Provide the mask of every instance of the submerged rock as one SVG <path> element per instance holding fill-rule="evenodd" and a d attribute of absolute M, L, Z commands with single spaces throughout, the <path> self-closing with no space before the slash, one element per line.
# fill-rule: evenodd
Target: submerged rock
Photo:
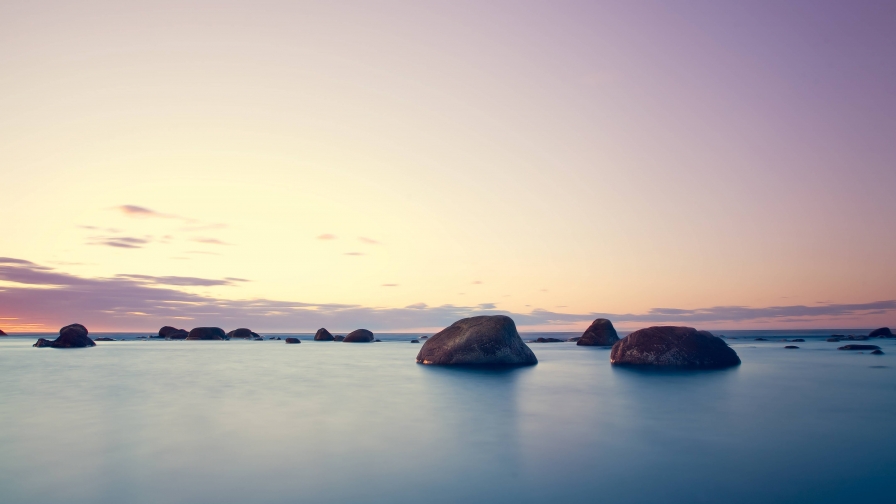
<path fill-rule="evenodd" d="M 410 341 L 410 343 L 414 343 L 418 344 L 421 342 L 417 339 L 414 339 Z"/>
<path fill-rule="evenodd" d="M 182 329 L 178 329 L 170 326 L 163 326 L 158 333 L 159 337 L 167 339 L 183 340 L 187 338 L 189 334 L 186 330 Z"/>
<path fill-rule="evenodd" d="M 891 331 L 889 327 L 883 327 L 874 330 L 869 333 L 868 337 L 884 337 L 889 338 L 893 337 L 893 333 Z"/>
<path fill-rule="evenodd" d="M 227 333 L 225 337 L 228 339 L 234 339 L 232 338 L 241 339 L 251 339 L 260 337 L 259 335 L 247 328 L 238 328 Z"/>
<path fill-rule="evenodd" d="M 765 338 L 761 338 L 761 337 L 759 338 L 755 338 L 754 341 L 767 341 L 769 340 Z"/>
<path fill-rule="evenodd" d="M 332 341 L 340 342 L 344 341 L 345 337 L 340 335 L 336 335 L 338 336 L 334 336 L 334 340 Z"/>
<path fill-rule="evenodd" d="M 364 329 L 358 329 L 353 331 L 346 335 L 343 341 L 348 343 L 361 342 L 373 342 L 375 338 L 372 332 L 368 330 Z"/>
<path fill-rule="evenodd" d="M 188 335 L 187 340 L 225 340 L 226 335 L 222 328 L 214 327 L 199 327 L 191 330 Z"/>
<path fill-rule="evenodd" d="M 546 343 L 563 342 L 563 340 L 555 338 L 550 337 L 546 338 L 542 337 L 540 337 L 533 341 L 535 343 Z"/>
<path fill-rule="evenodd" d="M 882 350 L 878 349 L 871 352 L 872 355 L 883 355 L 884 353 Z"/>
<path fill-rule="evenodd" d="M 787 349 L 799 349 L 800 347 L 793 345 L 788 345 L 783 348 Z"/>
<path fill-rule="evenodd" d="M 598 318 L 589 326 L 577 342 L 577 346 L 613 346 L 619 339 L 618 335 L 612 324 L 608 319 Z"/>
<path fill-rule="evenodd" d="M 423 336 L 418 339 L 422 340 L 427 339 L 430 337 L 426 336 Z"/>
<path fill-rule="evenodd" d="M 334 336 L 325 328 L 321 328 L 314 334 L 314 341 L 334 341 Z"/>
<path fill-rule="evenodd" d="M 537 364 L 537 358 L 520 337 L 512 319 L 502 315 L 480 316 L 462 319 L 434 335 L 424 343 L 416 358 L 417 363 L 441 365 L 528 365 Z"/>
<path fill-rule="evenodd" d="M 293 337 L 292 337 L 287 337 L 284 341 L 288 344 L 297 344 L 302 342 L 297 338 Z"/>
<path fill-rule="evenodd" d="M 94 338 L 94 341 L 105 341 L 103 342 L 110 341 L 116 341 L 115 339 L 107 337 L 100 337 L 98 338 Z"/>
<path fill-rule="evenodd" d="M 797 339 L 793 339 L 792 342 L 805 342 L 805 340 L 801 338 L 795 338 Z"/>
<path fill-rule="evenodd" d="M 723 368 L 739 365 L 741 361 L 734 350 L 721 339 L 706 331 L 699 331 L 691 327 L 657 326 L 638 330 L 617 342 L 612 348 L 610 358 L 611 364 L 624 365 L 701 368 Z"/>
<path fill-rule="evenodd" d="M 827 343 L 828 342 L 840 342 L 841 340 L 841 339 L 836 337 L 826 338 Z"/>
<path fill-rule="evenodd" d="M 875 345 L 861 344 L 849 344 L 838 348 L 838 350 L 851 350 L 858 351 L 877 350 L 881 348 Z"/>
<path fill-rule="evenodd" d="M 572 337 L 567 339 L 566 341 L 569 342 L 576 342 L 580 340 L 582 338 L 579 336 L 575 337 Z"/>
<path fill-rule="evenodd" d="M 53 341 L 41 338 L 32 346 L 37 347 L 72 348 L 80 348 L 97 346 L 94 342 L 88 335 L 88 330 L 82 324 L 71 324 L 60 329 L 58 337 Z"/>

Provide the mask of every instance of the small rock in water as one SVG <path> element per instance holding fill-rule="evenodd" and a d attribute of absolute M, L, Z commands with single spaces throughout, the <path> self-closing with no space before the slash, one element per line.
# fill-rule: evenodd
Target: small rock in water
<path fill-rule="evenodd" d="M 769 341 L 765 338 L 761 338 L 761 337 L 759 338 L 755 338 L 755 341 Z"/>
<path fill-rule="evenodd" d="M 189 334 L 186 330 L 182 329 L 178 329 L 170 326 L 164 326 L 159 330 L 158 335 L 166 339 L 170 339 L 183 340 L 187 338 Z"/>
<path fill-rule="evenodd" d="M 334 341 L 334 336 L 325 328 L 321 328 L 314 334 L 314 341 Z"/>
<path fill-rule="evenodd" d="M 799 349 L 799 347 L 794 345 L 788 345 L 783 348 L 787 349 Z"/>
<path fill-rule="evenodd" d="M 598 318 L 588 327 L 577 342 L 577 346 L 613 346 L 619 339 L 618 335 L 612 324 L 608 319 Z"/>
<path fill-rule="evenodd" d="M 281 337 L 277 337 L 276 340 L 281 340 Z"/>
<path fill-rule="evenodd" d="M 879 337 L 892 338 L 893 334 L 889 327 L 883 327 L 874 330 L 869 333 L 868 337 Z"/>
<path fill-rule="evenodd" d="M 836 337 L 832 337 L 825 340 L 828 342 L 840 342 L 841 340 L 840 338 Z"/>
<path fill-rule="evenodd" d="M 344 341 L 345 337 L 340 335 L 337 335 L 335 336 L 333 341 L 340 342 Z"/>
<path fill-rule="evenodd" d="M 580 340 L 582 338 L 579 336 L 575 337 L 572 337 L 567 339 L 566 341 L 569 342 L 576 342 Z"/>
<path fill-rule="evenodd" d="M 542 337 L 540 337 L 533 341 L 536 343 L 547 343 L 562 342 L 562 340 L 555 338 L 550 337 L 546 338 Z"/>
<path fill-rule="evenodd" d="M 226 335 L 223 329 L 216 327 L 198 327 L 191 330 L 186 340 L 222 340 L 226 339 Z"/>
<path fill-rule="evenodd" d="M 100 338 L 95 338 L 94 341 L 116 341 L 115 339 L 107 337 L 98 337 Z"/>
<path fill-rule="evenodd" d="M 80 348 L 97 346 L 89 336 L 87 328 L 80 324 L 75 323 L 64 327 L 59 332 L 59 336 L 53 341 L 41 338 L 32 346 L 36 347 L 71 348 Z"/>
<path fill-rule="evenodd" d="M 381 342 L 383 341 L 379 339 L 375 339 L 374 342 Z"/>
<path fill-rule="evenodd" d="M 284 341 L 288 344 L 297 344 L 302 342 L 297 338 L 293 337 L 292 337 L 287 337 Z"/>
<path fill-rule="evenodd" d="M 793 339 L 792 342 L 805 342 L 805 340 L 801 338 L 796 338 L 798 339 Z"/>
<path fill-rule="evenodd" d="M 424 340 L 422 339 L 428 339 L 428 336 L 423 336 L 418 339 Z"/>
<path fill-rule="evenodd" d="M 859 344 L 849 344 L 838 348 L 838 350 L 859 350 L 863 351 L 868 350 L 880 350 L 880 347 L 875 345 Z"/>
<path fill-rule="evenodd" d="M 537 364 L 537 359 L 532 351 L 521 339 L 512 318 L 501 315 L 472 317 L 459 320 L 435 335 L 423 345 L 416 358 L 417 363 L 433 365 L 451 365 L 508 366 Z"/>
<path fill-rule="evenodd" d="M 358 329 L 345 336 L 342 342 L 353 343 L 361 343 L 374 342 L 374 336 L 372 332 L 368 330 L 364 329 Z"/>
<path fill-rule="evenodd" d="M 884 353 L 882 350 L 878 349 L 871 352 L 872 355 L 883 355 Z"/>
<path fill-rule="evenodd" d="M 414 339 L 409 342 L 411 343 L 415 343 L 419 344 L 421 342 L 417 339 Z"/>

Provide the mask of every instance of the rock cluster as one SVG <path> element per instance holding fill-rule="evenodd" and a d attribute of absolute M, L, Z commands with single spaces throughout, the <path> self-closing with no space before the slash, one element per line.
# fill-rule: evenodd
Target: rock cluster
<path fill-rule="evenodd" d="M 185 340 L 225 340 L 226 335 L 222 328 L 215 327 L 199 327 L 191 330 Z"/>
<path fill-rule="evenodd" d="M 705 331 L 699 331 L 691 327 L 657 326 L 635 331 L 612 346 L 610 357 L 611 364 L 618 365 L 697 368 L 724 368 L 739 365 L 741 362 L 735 351 L 722 340 Z"/>
<path fill-rule="evenodd" d="M 53 341 L 41 338 L 32 346 L 37 347 L 72 348 L 80 348 L 96 346 L 95 342 L 88 336 L 88 331 L 86 327 L 80 324 L 71 324 L 60 329 L 58 337 Z"/>
<path fill-rule="evenodd" d="M 520 337 L 512 319 L 502 315 L 480 316 L 462 319 L 429 338 L 423 345 L 416 358 L 418 363 L 436 365 L 499 365 L 503 366 L 514 365 L 532 365 L 538 362 L 534 354 Z"/>
<path fill-rule="evenodd" d="M 159 330 L 158 335 L 163 338 L 167 339 L 178 340 L 183 340 L 187 338 L 189 334 L 186 330 L 182 329 L 178 329 L 170 326 L 164 326 Z"/>

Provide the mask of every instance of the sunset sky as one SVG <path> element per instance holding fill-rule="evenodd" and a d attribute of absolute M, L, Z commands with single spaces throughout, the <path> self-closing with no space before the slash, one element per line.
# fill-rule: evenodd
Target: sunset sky
<path fill-rule="evenodd" d="M 470 314 L 510 313 L 522 329 L 578 330 L 602 314 L 625 330 L 663 322 L 705 328 L 873 327 L 896 324 L 896 10 L 894 2 L 559 2 L 116 2 L 49 2 L 8 0 L 0 9 L 0 330 L 45 331 L 78 321 L 95 331 L 156 331 L 161 325 L 247 327 L 263 331 L 351 330 L 358 327 L 398 331 L 439 328 Z"/>

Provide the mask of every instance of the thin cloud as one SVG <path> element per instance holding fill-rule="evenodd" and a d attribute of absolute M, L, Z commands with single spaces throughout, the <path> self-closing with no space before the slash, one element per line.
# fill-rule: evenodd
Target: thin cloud
<path fill-rule="evenodd" d="M 317 238 L 315 239 L 328 241 L 329 240 L 333 240 L 337 239 L 337 235 L 330 234 L 326 233 L 328 234 L 322 234 L 316 237 Z"/>
<path fill-rule="evenodd" d="M 376 240 L 370 238 L 364 237 L 359 237 L 358 239 L 365 244 L 376 245 L 380 244 L 380 242 Z"/>
<path fill-rule="evenodd" d="M 88 243 L 90 245 L 99 245 L 119 248 L 134 249 L 142 248 L 151 243 L 151 239 L 125 236 L 99 236 L 97 237 L 91 237 Z"/>
<path fill-rule="evenodd" d="M 479 280 L 474 280 L 476 281 L 471 282 L 472 284 L 477 285 L 482 284 L 483 282 Z"/>
<path fill-rule="evenodd" d="M 193 277 L 169 276 L 155 276 L 131 274 L 118 274 L 115 278 L 122 278 L 131 280 L 142 283 L 159 285 L 182 286 L 227 286 L 234 285 L 234 280 L 228 279 L 208 279 Z M 240 279 L 237 281 L 246 281 Z"/>
<path fill-rule="evenodd" d="M 221 255 L 220 253 L 208 251 L 187 251 L 184 253 L 191 254 L 214 255 Z"/>
<path fill-rule="evenodd" d="M 357 252 L 347 252 L 343 254 L 345 255 L 352 256 L 361 256 L 365 255 L 365 253 Z"/>
<path fill-rule="evenodd" d="M 200 237 L 196 237 L 191 239 L 191 241 L 205 244 L 220 245 L 231 245 L 216 238 Z"/>
<path fill-rule="evenodd" d="M 383 287 L 396 287 L 400 284 L 390 283 L 386 283 L 388 284 L 382 284 Z"/>
<path fill-rule="evenodd" d="M 121 205 L 114 208 L 129 217 L 144 218 L 181 218 L 171 214 L 165 214 L 152 210 L 148 208 L 135 205 Z"/>

